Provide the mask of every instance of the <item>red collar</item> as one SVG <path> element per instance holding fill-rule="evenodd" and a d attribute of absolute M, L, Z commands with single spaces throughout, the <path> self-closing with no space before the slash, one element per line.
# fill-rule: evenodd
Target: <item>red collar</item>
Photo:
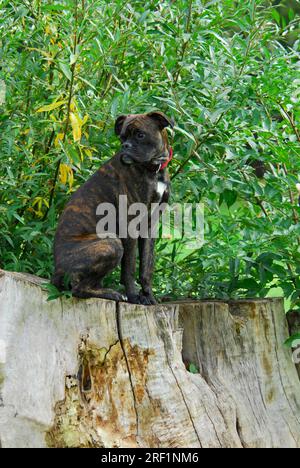
<path fill-rule="evenodd" d="M 165 169 L 166 167 L 167 169 L 168 164 L 169 164 L 173 157 L 173 149 L 171 146 L 169 149 L 169 156 L 168 160 L 161 165 L 160 170 L 161 171 Z"/>

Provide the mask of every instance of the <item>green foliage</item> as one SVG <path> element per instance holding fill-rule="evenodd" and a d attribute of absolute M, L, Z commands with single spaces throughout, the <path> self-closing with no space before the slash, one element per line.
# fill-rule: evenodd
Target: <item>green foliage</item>
<path fill-rule="evenodd" d="M 44 290 L 48 292 L 48 296 L 47 301 L 50 301 L 55 300 L 62 297 L 70 298 L 72 297 L 72 293 L 71 291 L 66 289 L 65 291 L 59 291 L 55 286 L 50 283 L 43 283 L 42 286 Z"/>
<path fill-rule="evenodd" d="M 300 333 L 296 333 L 287 340 L 286 339 L 285 345 L 288 347 L 294 347 L 295 345 L 299 345 L 300 339 Z"/>
<path fill-rule="evenodd" d="M 158 108 L 173 116 L 176 122 L 173 146 L 175 155 L 171 169 L 174 202 L 203 202 L 205 206 L 206 228 L 204 247 L 194 251 L 186 250 L 186 240 L 160 241 L 157 246 L 156 290 L 160 296 L 217 297 L 225 299 L 243 296 L 265 296 L 280 287 L 295 307 L 299 306 L 300 284 L 300 232 L 296 185 L 300 172 L 299 40 L 291 40 L 290 34 L 299 31 L 299 14 L 290 4 L 284 12 L 267 1 L 220 0 L 140 1 L 16 1 L 0 0 L 0 124 L 1 128 L 0 207 L 1 224 L 0 255 L 2 268 L 33 273 L 49 278 L 53 268 L 52 243 L 58 217 L 71 193 L 117 150 L 118 143 L 113 133 L 113 123 L 118 114 L 146 111 Z M 257 178 L 250 163 L 256 160 L 264 162 L 268 170 L 263 180 Z M 7 97 L 3 103 L 4 83 Z M 109 281 L 115 281 L 115 273 Z"/>
<path fill-rule="evenodd" d="M 50 301 L 55 300 L 62 297 L 71 298 L 72 294 L 70 284 L 70 278 L 68 274 L 65 274 L 63 280 L 63 288 L 61 292 L 56 286 L 55 286 L 50 282 L 43 283 L 42 286 L 44 290 L 48 292 L 48 296 L 47 301 Z"/>
<path fill-rule="evenodd" d="M 199 370 L 195 364 L 191 363 L 190 363 L 188 367 L 188 371 L 191 373 L 195 374 L 199 374 Z"/>

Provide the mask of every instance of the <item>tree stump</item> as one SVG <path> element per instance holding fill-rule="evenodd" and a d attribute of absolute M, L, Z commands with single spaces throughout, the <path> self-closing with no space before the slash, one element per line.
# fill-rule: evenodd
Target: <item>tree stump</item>
<path fill-rule="evenodd" d="M 205 447 L 300 447 L 300 381 L 290 351 L 282 345 L 288 336 L 288 329 L 281 299 L 239 301 L 230 303 L 218 302 L 184 302 L 148 307 L 138 306 L 102 300 L 58 299 L 47 303 L 47 293 L 41 289 L 42 279 L 28 275 L 0 271 L 0 446 L 5 447 L 186 447 L 190 448 Z M 191 363 L 195 373 L 191 373 L 187 369 Z"/>

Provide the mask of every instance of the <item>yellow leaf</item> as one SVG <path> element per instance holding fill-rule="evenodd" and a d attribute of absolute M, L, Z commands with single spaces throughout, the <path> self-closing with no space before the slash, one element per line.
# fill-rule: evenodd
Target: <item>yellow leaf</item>
<path fill-rule="evenodd" d="M 72 112 L 70 114 L 70 120 L 73 132 L 73 136 L 74 142 L 76 142 L 80 141 L 81 137 L 81 121 L 80 117 Z"/>
<path fill-rule="evenodd" d="M 73 100 L 72 100 L 70 104 L 70 108 L 71 112 L 75 112 L 76 110 L 76 106 Z"/>
<path fill-rule="evenodd" d="M 43 203 L 47 206 L 49 207 L 49 205 L 47 201 L 41 197 L 36 197 L 33 202 L 32 204 L 32 208 L 33 207 L 37 206 L 37 209 L 33 209 L 33 210 L 38 217 L 42 217 L 43 215 L 42 211 L 42 207 Z"/>
<path fill-rule="evenodd" d="M 40 49 L 31 47 L 27 47 L 26 49 L 30 51 L 36 51 L 43 55 L 45 57 L 49 59 L 50 61 L 52 58 L 51 54 L 47 53 L 47 52 Z"/>
<path fill-rule="evenodd" d="M 37 113 L 40 112 L 45 112 L 50 111 L 59 107 L 60 107 L 66 103 L 66 101 L 64 100 L 62 101 L 58 101 L 54 102 L 51 104 L 43 106 L 36 111 Z"/>
<path fill-rule="evenodd" d="M 74 178 L 73 171 L 71 167 L 68 167 L 68 179 L 69 187 L 72 188 L 74 182 Z"/>
<path fill-rule="evenodd" d="M 58 133 L 55 139 L 54 143 L 55 147 L 58 147 L 59 146 L 59 142 L 62 141 L 64 137 L 64 133 Z"/>
<path fill-rule="evenodd" d="M 67 181 L 68 175 L 68 169 L 67 171 L 68 166 L 65 164 L 61 164 L 60 167 L 60 180 L 63 185 L 65 185 Z"/>
<path fill-rule="evenodd" d="M 89 115 L 85 115 L 82 121 L 82 126 L 85 125 L 85 124 L 89 118 Z"/>
<path fill-rule="evenodd" d="M 87 156 L 91 158 L 92 156 L 92 151 L 90 149 L 86 148 L 85 147 L 84 151 Z"/>
<path fill-rule="evenodd" d="M 33 207 L 40 202 L 41 198 L 42 197 L 36 197 L 33 202 L 32 205 Z"/>
<path fill-rule="evenodd" d="M 74 181 L 74 176 L 72 168 L 69 165 L 65 164 L 61 164 L 60 167 L 60 180 L 62 184 L 66 185 L 67 181 L 70 187 L 71 188 L 72 188 Z"/>

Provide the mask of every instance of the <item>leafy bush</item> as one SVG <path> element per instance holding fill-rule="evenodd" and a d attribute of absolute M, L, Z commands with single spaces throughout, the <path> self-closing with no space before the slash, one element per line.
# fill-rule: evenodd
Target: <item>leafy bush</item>
<path fill-rule="evenodd" d="M 276 8 L 268 1 L 221 0 L 217 1 L 184 0 L 174 1 L 44 1 L 4 1 L 0 5 L 0 83 L 1 135 L 0 202 L 1 224 L 0 255 L 2 268 L 29 272 L 49 278 L 53 270 L 52 243 L 58 216 L 71 193 L 117 150 L 119 144 L 113 133 L 114 120 L 118 114 L 142 112 L 158 108 L 175 118 L 176 124 L 173 144 L 175 156 L 171 169 L 173 184 L 173 201 L 203 202 L 205 206 L 206 242 L 202 248 L 192 251 L 186 250 L 186 240 L 160 240 L 157 246 L 156 288 L 160 296 L 217 297 L 225 299 L 240 296 L 265 296 L 280 287 L 294 307 L 298 307 L 300 290 L 300 235 L 296 185 L 300 171 L 300 134 L 299 15 L 293 2 L 284 10 Z M 267 169 L 263 178 L 258 178 L 261 166 Z M 114 274 L 108 282 L 116 281 Z"/>

